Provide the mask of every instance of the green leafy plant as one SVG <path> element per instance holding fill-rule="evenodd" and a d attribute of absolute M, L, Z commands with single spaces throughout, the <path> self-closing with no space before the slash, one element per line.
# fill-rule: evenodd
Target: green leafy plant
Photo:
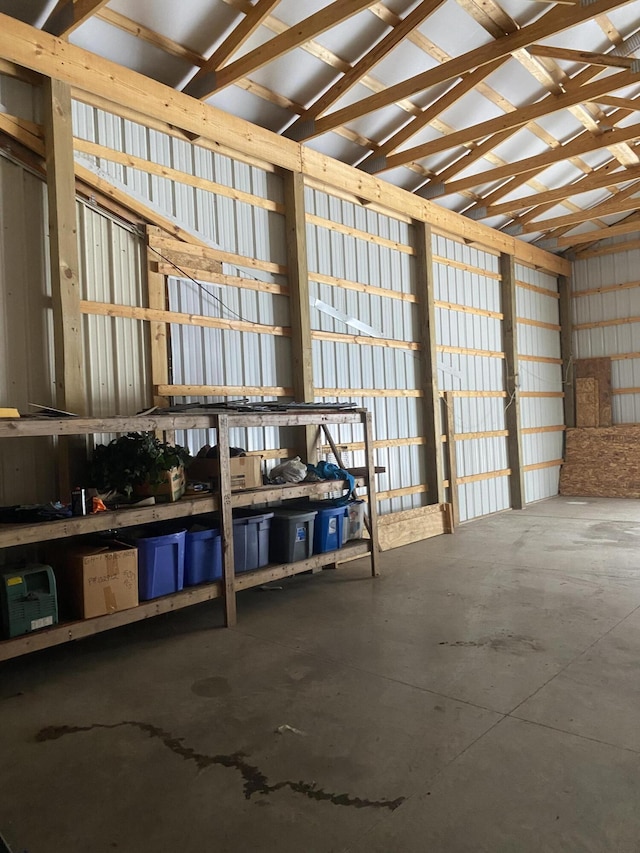
<path fill-rule="evenodd" d="M 90 472 L 93 485 L 100 490 L 113 491 L 130 496 L 135 486 L 145 483 L 155 486 L 162 482 L 164 473 L 176 467 L 188 465 L 191 460 L 190 451 L 179 445 L 171 445 L 161 441 L 152 433 L 143 433 L 131 432 L 112 440 L 109 444 L 95 446 Z"/>

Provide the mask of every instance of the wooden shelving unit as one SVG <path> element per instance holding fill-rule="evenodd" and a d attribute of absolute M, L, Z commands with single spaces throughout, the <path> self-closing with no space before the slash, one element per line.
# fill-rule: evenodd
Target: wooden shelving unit
<path fill-rule="evenodd" d="M 223 576 L 221 582 L 194 587 L 143 603 L 134 608 L 105 616 L 62 624 L 9 640 L 0 641 L 0 661 L 77 639 L 213 599 L 222 598 L 226 626 L 236 623 L 236 592 L 369 554 L 372 576 L 378 575 L 378 544 L 371 414 L 364 410 L 316 412 L 294 410 L 269 413 L 201 412 L 194 414 L 157 414 L 141 416 L 104 418 L 39 418 L 0 420 L 0 439 L 40 436 L 82 435 L 154 430 L 217 429 L 220 457 L 220 481 L 218 493 L 200 497 L 184 498 L 178 502 L 139 508 L 123 508 L 90 516 L 30 524 L 0 524 L 0 548 L 7 548 L 190 516 L 216 511 L 220 513 L 223 548 Z M 270 486 L 244 491 L 230 491 L 229 430 L 236 427 L 294 426 L 319 427 L 342 423 L 363 423 L 366 457 L 365 476 L 357 478 L 356 483 L 367 488 L 370 538 L 349 543 L 339 550 L 322 554 L 294 563 L 274 565 L 236 575 L 234 570 L 232 509 L 302 497 L 321 497 L 345 487 L 344 481 L 327 481 L 294 485 Z"/>

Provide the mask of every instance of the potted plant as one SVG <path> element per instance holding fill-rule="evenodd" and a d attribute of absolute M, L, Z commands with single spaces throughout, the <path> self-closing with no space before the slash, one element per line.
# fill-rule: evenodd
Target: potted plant
<path fill-rule="evenodd" d="M 153 433 L 132 432 L 118 437 L 106 445 L 97 445 L 94 451 L 91 467 L 91 477 L 94 484 L 100 491 L 115 491 L 130 498 L 133 493 L 143 496 L 151 496 L 170 501 L 178 500 L 184 492 L 185 483 L 184 468 L 192 458 L 186 448 L 160 441 Z"/>

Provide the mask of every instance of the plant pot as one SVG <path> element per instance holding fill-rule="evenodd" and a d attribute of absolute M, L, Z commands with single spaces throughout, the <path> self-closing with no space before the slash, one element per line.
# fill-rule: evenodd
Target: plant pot
<path fill-rule="evenodd" d="M 186 484 L 183 465 L 164 472 L 163 478 L 160 483 L 154 484 L 147 482 L 140 484 L 134 486 L 133 493 L 139 497 L 149 497 L 153 496 L 157 502 L 176 502 L 184 495 Z"/>

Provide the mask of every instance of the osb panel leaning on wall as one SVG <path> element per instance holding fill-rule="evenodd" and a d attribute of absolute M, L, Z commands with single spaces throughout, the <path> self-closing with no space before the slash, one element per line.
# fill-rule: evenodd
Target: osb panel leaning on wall
<path fill-rule="evenodd" d="M 560 494 L 568 496 L 631 498 L 640 498 L 640 425 L 626 425 L 606 428 L 579 428 L 566 430 L 566 461 L 562 468 L 560 480 Z"/>

